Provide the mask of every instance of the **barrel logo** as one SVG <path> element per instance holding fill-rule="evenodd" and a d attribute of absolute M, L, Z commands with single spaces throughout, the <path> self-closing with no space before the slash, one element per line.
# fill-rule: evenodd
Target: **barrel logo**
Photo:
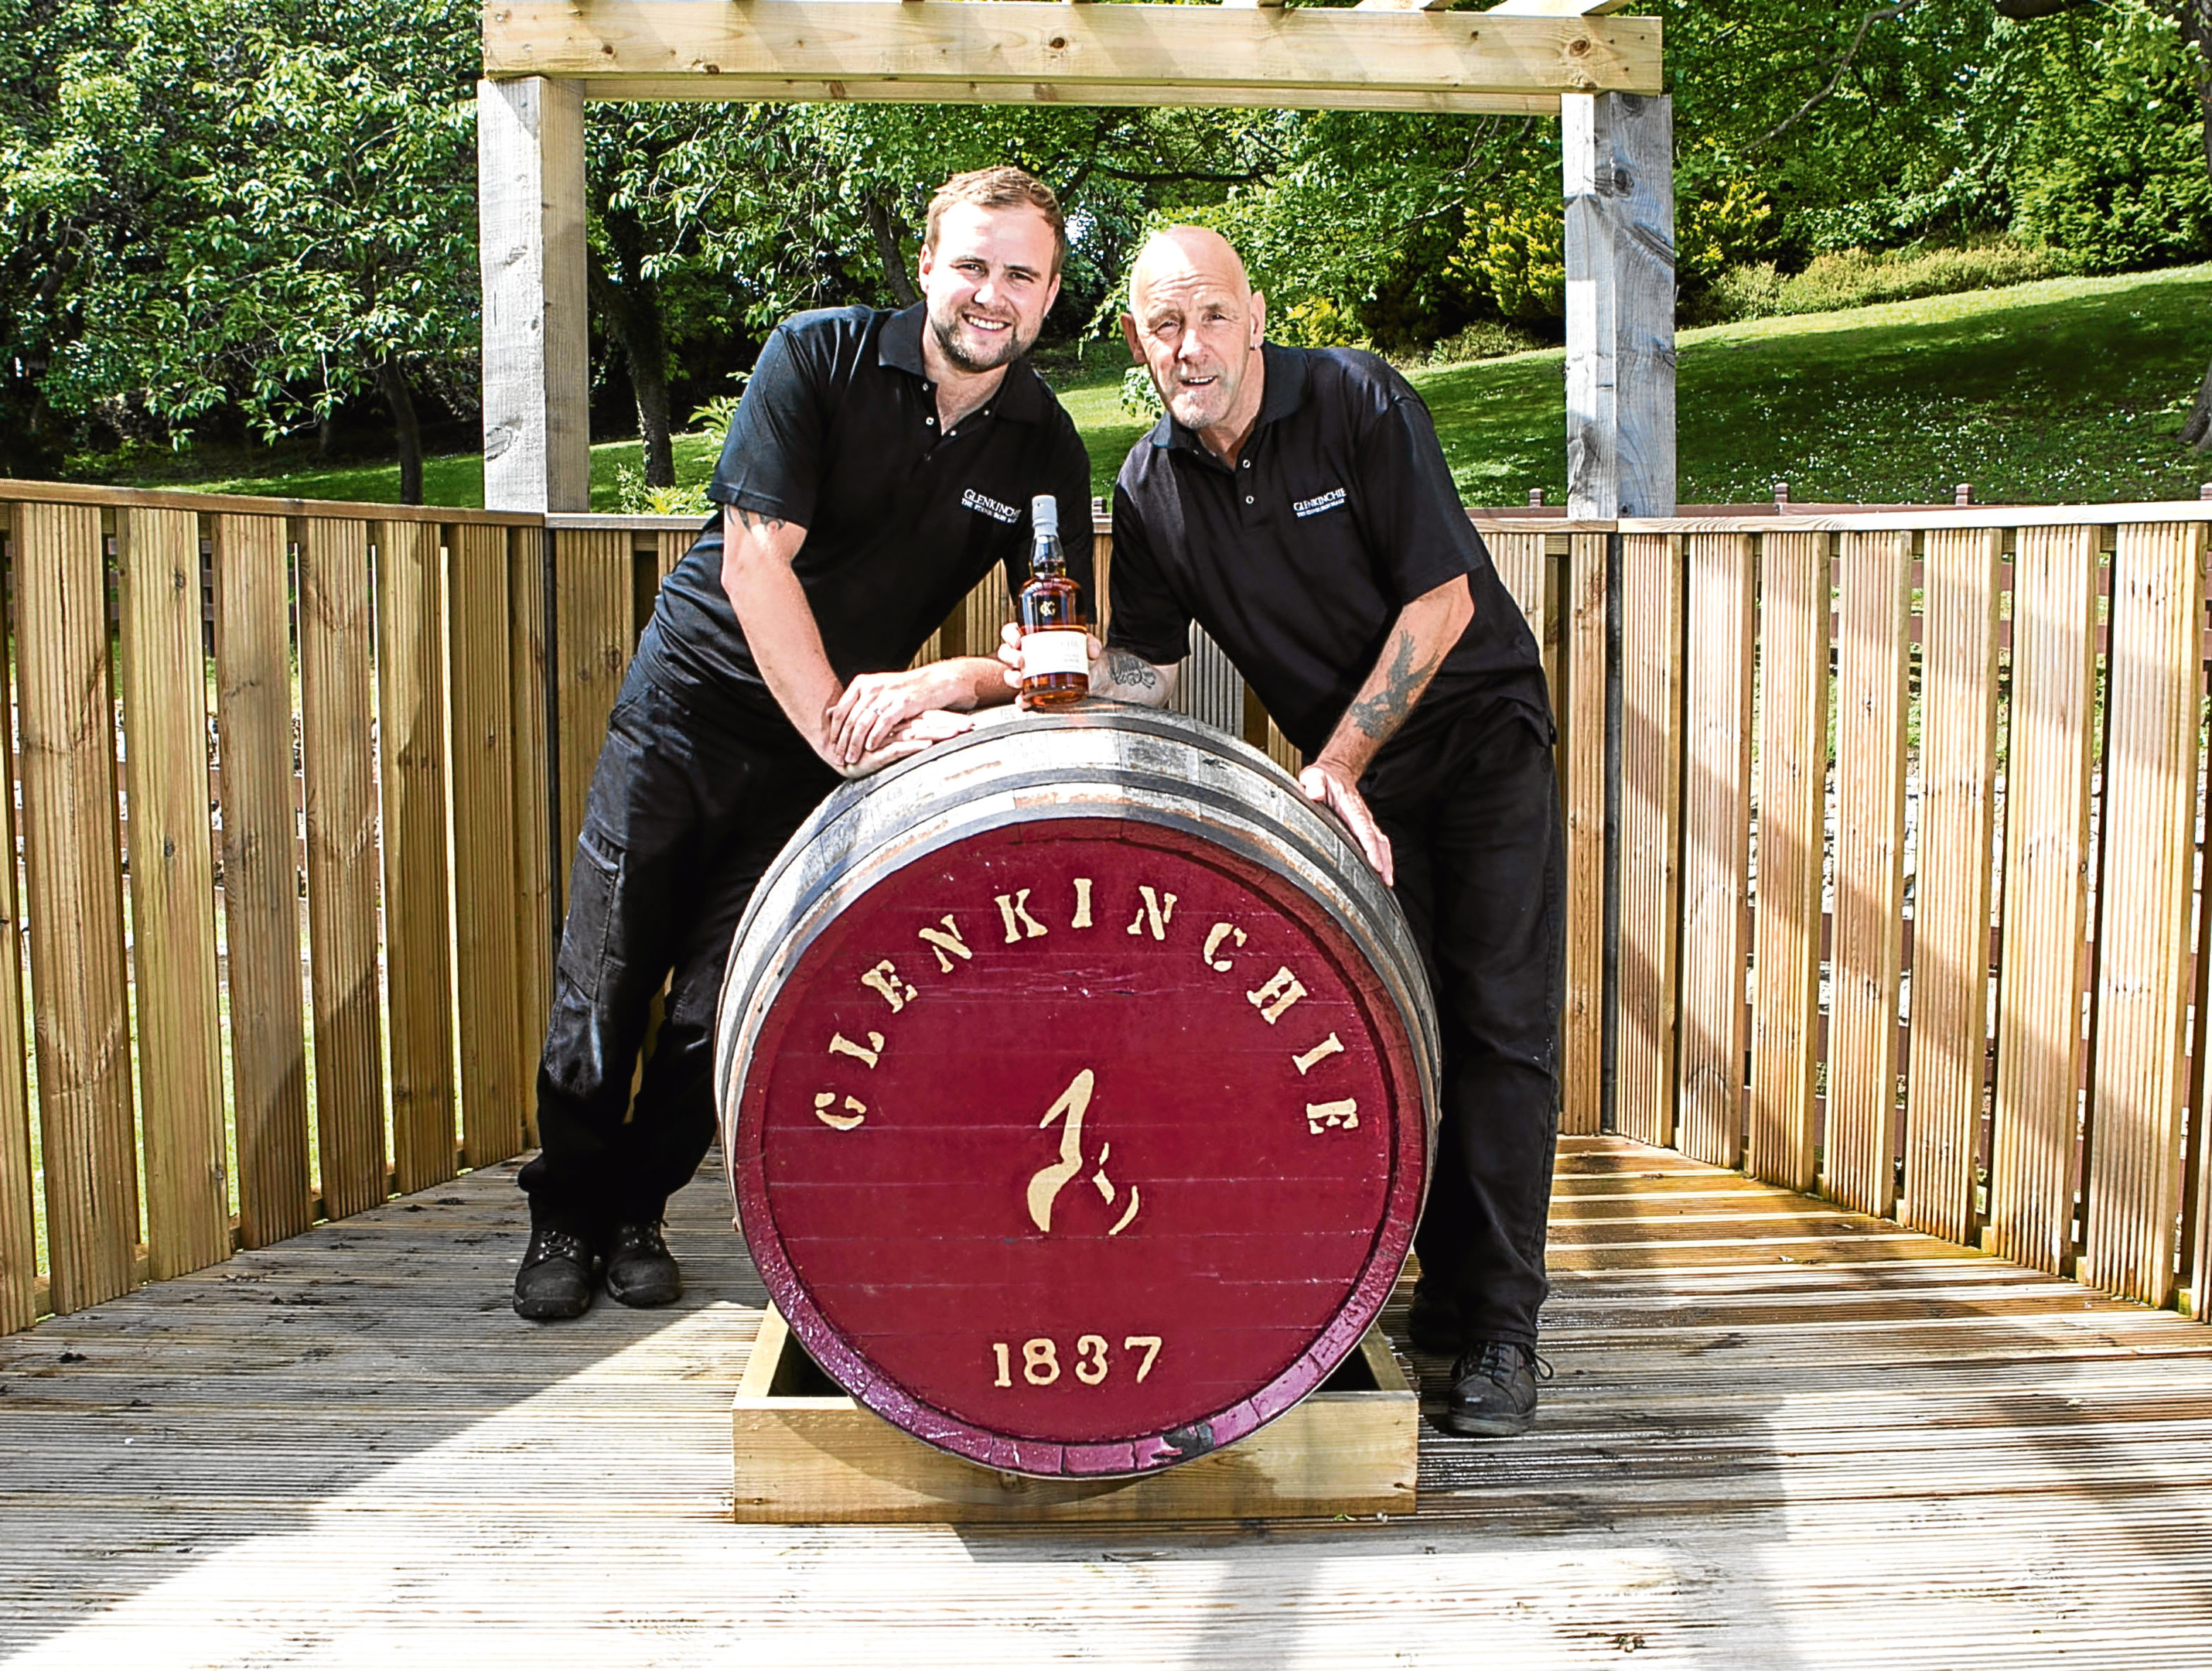
<path fill-rule="evenodd" d="M 970 487 L 963 491 L 961 502 L 964 507 L 979 512 L 1000 522 L 1010 526 L 1018 522 L 1021 513 L 1016 507 L 999 501 Z"/>

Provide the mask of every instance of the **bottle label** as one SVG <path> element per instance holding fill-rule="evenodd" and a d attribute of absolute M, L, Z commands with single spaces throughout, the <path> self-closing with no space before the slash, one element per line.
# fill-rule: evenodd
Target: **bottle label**
<path fill-rule="evenodd" d="M 1089 673 L 1089 662 L 1085 631 L 1054 629 L 1029 632 L 1022 640 L 1024 678 L 1059 673 Z"/>

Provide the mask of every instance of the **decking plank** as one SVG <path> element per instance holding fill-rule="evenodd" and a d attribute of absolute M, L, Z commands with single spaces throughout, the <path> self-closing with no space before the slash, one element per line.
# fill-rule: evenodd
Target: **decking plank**
<path fill-rule="evenodd" d="M 2189 1660 L 2212 1612 L 2212 1488 L 2200 1461 L 2212 1435 L 2212 1330 L 1616 1138 L 1569 1137 L 1562 1151 L 1561 1236 L 1544 1347 L 1558 1371 L 1532 1436 L 1496 1443 L 1422 1436 L 1421 1511 L 1383 1522 L 1024 1528 L 734 1527 L 727 1522 L 729 1399 L 747 1361 L 763 1299 L 713 1168 L 672 1203 L 672 1237 L 690 1279 L 685 1300 L 665 1313 L 601 1305 L 577 1324 L 535 1328 L 512 1317 L 504 1294 L 526 1222 L 510 1161 L 0 1341 L 0 1553 L 9 1582 L 0 1645 L 13 1666 L 226 1662 L 284 1651 L 331 1663 L 458 1658 L 475 1667 L 803 1662 L 932 1667 L 1079 1658 L 1111 1664 L 1294 1667 L 1464 1662 L 1470 1618 L 1504 1662 L 1915 1668 L 2020 1662 L 2167 1667 Z M 1848 1255 L 1830 1264 L 1780 1262 L 1804 1243 L 1769 1239 L 1810 1230 Z M 1431 1407 L 1446 1365 L 1413 1355 Z M 1383 1316 L 1403 1328 L 1405 1285 Z"/>

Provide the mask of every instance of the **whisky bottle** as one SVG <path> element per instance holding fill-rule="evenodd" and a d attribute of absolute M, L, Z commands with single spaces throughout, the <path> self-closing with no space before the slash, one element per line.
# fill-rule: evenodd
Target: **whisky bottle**
<path fill-rule="evenodd" d="M 1055 708 L 1073 705 L 1088 695 L 1090 685 L 1087 634 L 1079 586 L 1068 578 L 1059 535 L 1056 500 L 1050 495 L 1032 498 L 1032 575 L 1018 599 L 1024 672 L 1020 689 L 1023 700 L 1032 707 Z"/>

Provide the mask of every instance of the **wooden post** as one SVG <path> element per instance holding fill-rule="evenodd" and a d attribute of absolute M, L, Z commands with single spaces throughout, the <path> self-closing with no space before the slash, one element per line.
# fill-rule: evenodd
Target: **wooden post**
<path fill-rule="evenodd" d="M 479 83 L 478 111 L 485 506 L 489 509 L 580 512 L 589 507 L 588 366 L 582 90 L 578 82 L 532 77 Z"/>
<path fill-rule="evenodd" d="M 1576 519 L 1670 516 L 1676 509 L 1674 293 L 1671 103 L 1667 96 L 1569 94 L 1561 100 L 1566 264 L 1568 514 Z"/>

